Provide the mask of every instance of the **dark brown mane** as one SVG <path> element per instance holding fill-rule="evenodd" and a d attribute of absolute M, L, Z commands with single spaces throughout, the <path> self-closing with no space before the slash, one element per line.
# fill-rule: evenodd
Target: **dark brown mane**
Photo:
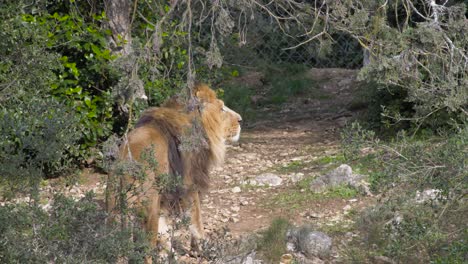
<path fill-rule="evenodd" d="M 169 174 L 175 176 L 179 175 L 183 177 L 185 173 L 183 163 L 182 157 L 179 148 L 180 142 L 178 133 L 177 129 L 170 121 L 165 118 L 160 117 L 155 115 L 151 115 L 151 111 L 146 113 L 144 113 L 137 123 L 135 127 L 136 128 L 143 126 L 150 126 L 161 131 L 168 143 L 169 151 L 168 150 L 169 170 L 170 168 Z"/>
<path fill-rule="evenodd" d="M 204 190 L 208 189 L 210 180 L 209 179 L 209 170 L 212 164 L 211 160 L 213 159 L 210 144 L 206 147 L 197 147 L 196 149 L 184 150 L 181 147 L 181 139 L 184 137 L 191 136 L 184 134 L 188 131 L 183 131 L 166 117 L 155 114 L 158 110 L 158 108 L 153 108 L 144 112 L 135 126 L 135 128 L 142 127 L 151 127 L 160 131 L 164 136 L 168 143 L 169 151 L 168 150 L 169 173 L 170 177 L 181 176 L 183 181 L 185 177 L 190 176 L 197 189 Z M 203 130 L 199 134 L 206 138 L 206 132 L 203 125 L 196 129 L 200 129 Z M 174 195 L 178 196 L 175 192 L 170 195 Z M 194 116 L 191 118 L 199 118 L 198 116 Z M 181 190 L 174 190 L 177 192 L 181 192 Z M 177 111 L 173 109 L 169 109 L 172 111 Z M 184 158 L 187 161 L 184 163 Z M 209 141 L 204 138 L 203 140 Z M 163 108 L 167 110 L 169 108 Z"/>

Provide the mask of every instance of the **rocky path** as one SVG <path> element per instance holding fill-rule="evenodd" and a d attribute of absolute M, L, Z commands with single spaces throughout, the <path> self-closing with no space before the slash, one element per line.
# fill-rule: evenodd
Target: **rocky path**
<path fill-rule="evenodd" d="M 339 247 L 356 234 L 351 231 L 352 219 L 347 215 L 356 210 L 360 210 L 372 202 L 372 198 L 359 194 L 348 197 L 344 195 L 315 195 L 308 185 L 312 179 L 339 166 L 340 153 L 339 148 L 340 140 L 339 131 L 353 115 L 348 109 L 351 102 L 355 83 L 355 72 L 336 69 L 316 69 L 309 72 L 311 80 L 320 83 L 320 89 L 329 95 L 326 100 L 311 98 L 298 98 L 276 110 L 264 109 L 260 115 L 266 117 L 258 121 L 250 128 L 244 130 L 239 145 L 230 146 L 224 166 L 215 170 L 212 175 L 212 186 L 209 193 L 204 196 L 203 202 L 204 222 L 208 233 L 227 228 L 229 237 L 236 239 L 259 231 L 268 227 L 274 218 L 279 217 L 287 219 L 295 225 L 309 224 L 319 229 L 337 231 L 339 243 L 335 243 L 331 259 L 335 261 L 339 259 Z M 261 184 L 265 180 L 271 184 Z"/>

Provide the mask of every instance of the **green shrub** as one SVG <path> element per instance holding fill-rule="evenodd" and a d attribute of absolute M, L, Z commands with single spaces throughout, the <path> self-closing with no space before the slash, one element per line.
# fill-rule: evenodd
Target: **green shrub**
<path fill-rule="evenodd" d="M 362 215 L 358 216 L 358 227 L 362 236 L 356 243 L 352 243 L 349 259 L 354 261 L 372 263 L 373 257 L 383 255 L 401 263 L 462 263 L 467 262 L 466 247 L 459 246 L 467 241 L 467 234 L 464 221 L 468 206 L 464 198 L 468 185 L 466 169 L 466 165 L 468 142 L 468 125 L 460 125 L 457 133 L 438 137 L 432 136 L 423 140 L 407 137 L 404 132 L 391 142 L 380 142 L 370 138 L 362 140 L 366 132 L 359 128 L 354 135 L 361 146 L 372 146 L 373 153 L 361 158 L 357 151 L 354 161 L 359 162 L 370 157 L 374 166 L 369 166 L 372 170 L 369 176 L 372 188 L 376 192 L 383 192 L 384 199 L 378 205 L 368 208 Z M 435 190 L 432 198 L 421 201 L 416 201 L 417 193 L 425 190 Z"/>
<path fill-rule="evenodd" d="M 282 254 L 286 253 L 286 236 L 287 232 L 291 225 L 287 220 L 280 218 L 275 218 L 272 222 L 269 228 L 262 233 L 262 237 L 258 244 L 258 249 L 266 259 L 270 263 L 278 262 Z"/>
<path fill-rule="evenodd" d="M 115 263 L 120 258 L 125 258 L 130 261 L 142 261 L 144 255 L 148 250 L 148 245 L 145 239 L 145 235 L 136 227 L 132 229 L 122 229 L 114 224 L 106 222 L 107 215 L 99 206 L 92 193 L 88 193 L 85 197 L 78 201 L 59 195 L 54 198 L 50 209 L 46 211 L 34 204 L 13 204 L 0 207 L 0 262 L 5 263 L 46 263 L 50 262 L 65 263 Z"/>
<path fill-rule="evenodd" d="M 89 23 L 81 16 L 68 9 L 69 13 L 48 13 L 44 5 L 37 3 L 30 5 L 23 5 L 21 0 L 19 4 L 5 3 L 0 12 L 2 31 L 0 35 L 0 85 L 8 89 L 3 89 L 0 98 L 2 110 L 15 108 L 19 105 L 36 104 L 42 100 L 49 100 L 51 96 L 60 103 L 60 107 L 67 109 L 67 117 L 80 123 L 75 128 L 78 133 L 73 133 L 81 147 L 70 153 L 82 159 L 89 154 L 89 149 L 109 134 L 112 128 L 112 122 L 113 100 L 110 95 L 110 88 L 118 77 L 111 67 L 110 62 L 113 58 L 107 48 L 107 42 L 108 32 L 99 28 L 99 23 Z M 104 20 L 104 15 L 94 15 L 95 22 Z M 53 103 L 50 107 L 58 107 Z"/>
<path fill-rule="evenodd" d="M 223 99 L 226 105 L 238 113 L 248 122 L 255 118 L 255 109 L 254 111 L 255 106 L 252 102 L 252 97 L 254 93 L 253 89 L 250 87 L 242 85 L 238 86 L 230 85 L 222 88 L 224 92 Z"/>
<path fill-rule="evenodd" d="M 371 42 L 375 43 L 371 49 L 372 56 L 371 63 L 360 71 L 360 79 L 379 84 L 373 87 L 373 100 L 383 106 L 382 111 L 375 112 L 382 115 L 389 124 L 398 124 L 411 122 L 413 131 L 417 131 L 421 128 L 427 128 L 435 131 L 443 127 L 454 127 L 457 122 L 466 120 L 466 106 L 468 99 L 467 90 L 460 87 L 468 87 L 466 47 L 467 35 L 460 33 L 468 30 L 468 26 L 466 22 L 466 2 L 456 1 L 442 4 L 435 9 L 428 3 L 417 3 L 413 9 L 405 8 L 405 1 L 389 5 L 389 12 L 383 15 L 382 20 L 375 19 L 374 32 L 368 32 L 373 38 Z M 400 16 L 417 16 L 430 8 L 426 19 L 409 23 L 399 24 Z"/>
<path fill-rule="evenodd" d="M 0 114 L 0 181 L 10 186 L 9 192 L 22 191 L 37 191 L 38 185 L 43 176 L 51 176 L 62 172 L 72 167 L 73 158 L 78 150 L 75 143 L 79 137 L 78 121 L 68 108 L 52 99 L 39 99 L 32 99 L 26 104 L 7 109 L 1 109 Z"/>

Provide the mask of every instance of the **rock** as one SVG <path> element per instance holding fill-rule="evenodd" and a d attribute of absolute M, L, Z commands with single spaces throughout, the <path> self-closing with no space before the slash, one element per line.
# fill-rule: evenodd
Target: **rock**
<path fill-rule="evenodd" d="M 296 183 L 300 181 L 304 178 L 304 174 L 302 173 L 295 173 L 291 175 L 290 178 L 292 183 Z"/>
<path fill-rule="evenodd" d="M 290 252 L 294 252 L 296 251 L 296 247 L 294 243 L 290 242 L 287 242 L 286 247 L 287 251 Z"/>
<path fill-rule="evenodd" d="M 324 233 L 316 231 L 304 231 L 306 230 L 298 232 L 298 248 L 308 257 L 321 257 L 319 258 L 327 257 L 330 255 L 332 244 L 332 240 L 329 236 Z"/>
<path fill-rule="evenodd" d="M 419 191 L 416 192 L 415 202 L 419 204 L 421 204 L 430 201 L 437 201 L 438 198 L 442 198 L 440 196 L 442 192 L 441 190 L 435 189 L 427 189 L 421 192 Z"/>
<path fill-rule="evenodd" d="M 326 189 L 339 186 L 345 184 L 353 187 L 367 195 L 372 195 L 369 189 L 368 183 L 363 180 L 364 176 L 362 175 L 352 173 L 352 168 L 346 164 L 342 164 L 337 168 L 329 173 L 321 176 L 314 180 L 310 185 L 310 190 L 319 193 L 324 192 Z"/>
<path fill-rule="evenodd" d="M 247 179 L 249 180 L 241 181 L 242 186 L 243 185 L 247 185 L 256 186 L 258 185 L 257 181 L 252 179 Z"/>
<path fill-rule="evenodd" d="M 230 190 L 234 193 L 240 193 L 241 192 L 241 188 L 237 186 L 233 188 Z"/>
<path fill-rule="evenodd" d="M 243 157 L 247 160 L 254 160 L 256 157 L 256 153 L 246 153 L 242 155 L 244 156 Z"/>
<path fill-rule="evenodd" d="M 283 254 L 281 257 L 280 264 L 289 264 L 293 263 L 293 256 L 290 254 Z"/>
<path fill-rule="evenodd" d="M 272 187 L 281 185 L 282 181 L 282 179 L 277 175 L 270 173 L 266 173 L 258 176 L 255 179 L 259 185 L 263 185 L 274 186 Z"/>

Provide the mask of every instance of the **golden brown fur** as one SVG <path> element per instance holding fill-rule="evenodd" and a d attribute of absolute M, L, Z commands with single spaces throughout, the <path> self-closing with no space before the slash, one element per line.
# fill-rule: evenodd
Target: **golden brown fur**
<path fill-rule="evenodd" d="M 121 147 L 119 156 L 119 160 L 134 160 L 145 163 L 140 155 L 151 147 L 158 164 L 156 171 L 146 171 L 149 176 L 143 182 L 139 182 L 129 174 L 121 182 L 124 188 L 131 183 L 140 187 L 141 191 L 137 196 L 127 198 L 131 205 L 144 212 L 144 228 L 151 233 L 151 243 L 156 246 L 161 210 L 167 213 L 176 210 L 186 211 L 191 208 L 191 230 L 194 238 L 203 238 L 203 229 L 201 215 L 199 192 L 207 189 L 209 185 L 209 170 L 214 166 L 220 165 L 224 160 L 226 140 L 236 141 L 239 137 L 241 116 L 224 106 L 223 102 L 216 98 L 215 92 L 205 85 L 197 85 L 193 91 L 200 102 L 199 107 L 190 113 L 185 112 L 181 106 L 174 101 L 166 104 L 165 107 L 151 108 L 145 111 Z M 183 185 L 170 192 L 163 192 L 157 185 L 158 177 L 165 174 L 173 178 L 175 174 L 182 176 Z M 115 211 L 116 201 L 116 187 L 109 183 L 108 212 Z M 183 145 L 190 144 L 191 140 L 196 142 L 195 147 Z"/>

